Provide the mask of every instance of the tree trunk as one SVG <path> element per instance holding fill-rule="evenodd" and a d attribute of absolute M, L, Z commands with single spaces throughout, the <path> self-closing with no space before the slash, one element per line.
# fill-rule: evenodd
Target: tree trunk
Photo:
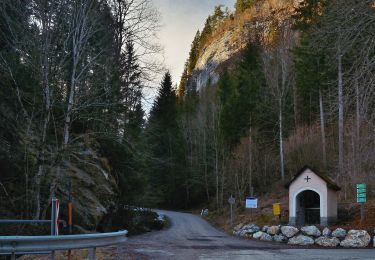
<path fill-rule="evenodd" d="M 342 176 L 344 171 L 344 110 L 343 89 L 343 82 L 342 61 L 342 56 L 340 52 L 339 51 L 338 60 L 338 107 L 339 113 L 338 124 L 339 146 L 339 176 Z"/>
<path fill-rule="evenodd" d="M 284 159 L 283 140 L 283 120 L 282 109 L 281 100 L 279 100 L 279 143 L 280 161 L 280 166 L 281 178 L 284 183 L 285 180 L 284 163 Z"/>
<path fill-rule="evenodd" d="M 210 201 L 209 188 L 208 178 L 208 174 L 207 169 L 208 171 L 207 160 L 207 149 L 206 144 L 207 146 L 206 137 L 206 133 L 204 128 L 203 130 L 203 151 L 204 169 L 205 187 L 206 191 L 207 201 L 208 203 Z"/>
<path fill-rule="evenodd" d="M 325 119 L 324 114 L 323 99 L 321 89 L 319 89 L 319 96 L 320 114 L 320 124 L 321 132 L 322 150 L 322 154 L 324 167 L 328 166 L 327 165 L 326 148 L 326 143 L 325 124 Z"/>
<path fill-rule="evenodd" d="M 249 193 L 251 193 L 252 189 L 252 170 L 253 172 L 252 167 L 252 149 L 251 145 L 252 147 L 251 131 L 251 127 L 250 126 L 249 135 Z"/>

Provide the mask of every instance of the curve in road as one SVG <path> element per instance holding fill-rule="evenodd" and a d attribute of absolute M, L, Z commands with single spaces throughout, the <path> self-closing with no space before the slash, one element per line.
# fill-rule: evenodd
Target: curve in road
<path fill-rule="evenodd" d="M 120 250 L 124 252 L 132 252 L 137 256 L 136 259 L 179 259 L 183 260 L 188 259 L 239 259 L 262 260 L 271 259 L 284 260 L 315 259 L 342 260 L 353 260 L 357 259 L 370 260 L 375 260 L 375 250 L 371 249 L 323 249 L 291 248 L 284 244 L 280 244 L 242 239 L 230 236 L 216 229 L 200 217 L 191 214 L 167 211 L 158 211 L 170 218 L 171 224 L 170 228 L 160 231 L 153 232 L 130 238 L 128 241 Z"/>

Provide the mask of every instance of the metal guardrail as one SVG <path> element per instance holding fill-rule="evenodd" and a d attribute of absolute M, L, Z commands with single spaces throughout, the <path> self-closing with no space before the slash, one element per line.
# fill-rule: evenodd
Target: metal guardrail
<path fill-rule="evenodd" d="M 28 253 L 28 254 L 44 252 L 50 252 L 52 256 L 54 260 L 54 252 L 60 250 L 83 249 L 88 248 L 92 249 L 89 255 L 89 259 L 95 259 L 96 249 L 98 247 L 102 247 L 119 244 L 125 242 L 127 238 L 128 231 L 118 231 L 120 232 L 91 234 L 77 235 L 51 236 L 0 236 L 0 254 L 12 255 L 12 259 L 15 259 L 15 255 Z"/>
<path fill-rule="evenodd" d="M 0 219 L 0 224 L 24 224 L 28 223 L 33 224 L 50 224 L 51 222 L 51 220 L 23 220 L 7 219 Z"/>

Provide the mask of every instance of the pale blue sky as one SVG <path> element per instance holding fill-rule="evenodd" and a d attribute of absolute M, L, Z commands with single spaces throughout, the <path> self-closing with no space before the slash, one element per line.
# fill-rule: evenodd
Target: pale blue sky
<path fill-rule="evenodd" d="M 215 6 L 222 4 L 232 10 L 235 2 L 235 0 L 153 0 L 155 7 L 160 11 L 162 27 L 159 34 L 160 42 L 164 47 L 165 67 L 170 70 L 174 82 L 178 82 L 182 73 L 184 64 L 188 56 L 191 43 L 195 34 L 198 29 L 201 30 L 208 15 L 212 13 Z"/>

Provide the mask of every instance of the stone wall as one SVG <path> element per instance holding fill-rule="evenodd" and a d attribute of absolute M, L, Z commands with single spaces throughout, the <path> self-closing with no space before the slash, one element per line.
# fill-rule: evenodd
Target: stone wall
<path fill-rule="evenodd" d="M 372 239 L 369 233 L 365 230 L 349 230 L 348 233 L 345 229 L 337 228 L 332 231 L 327 227 L 322 230 L 315 226 L 305 226 L 299 229 L 299 228 L 292 226 L 265 226 L 261 228 L 254 224 L 239 224 L 233 229 L 233 234 L 237 236 L 255 239 L 263 241 L 283 243 L 286 243 L 290 245 L 301 245 L 305 246 L 310 245 L 316 245 L 324 247 L 336 247 L 340 246 L 350 248 L 348 247 L 360 248 L 369 246 Z M 375 248 L 375 236 L 372 243 Z"/>

